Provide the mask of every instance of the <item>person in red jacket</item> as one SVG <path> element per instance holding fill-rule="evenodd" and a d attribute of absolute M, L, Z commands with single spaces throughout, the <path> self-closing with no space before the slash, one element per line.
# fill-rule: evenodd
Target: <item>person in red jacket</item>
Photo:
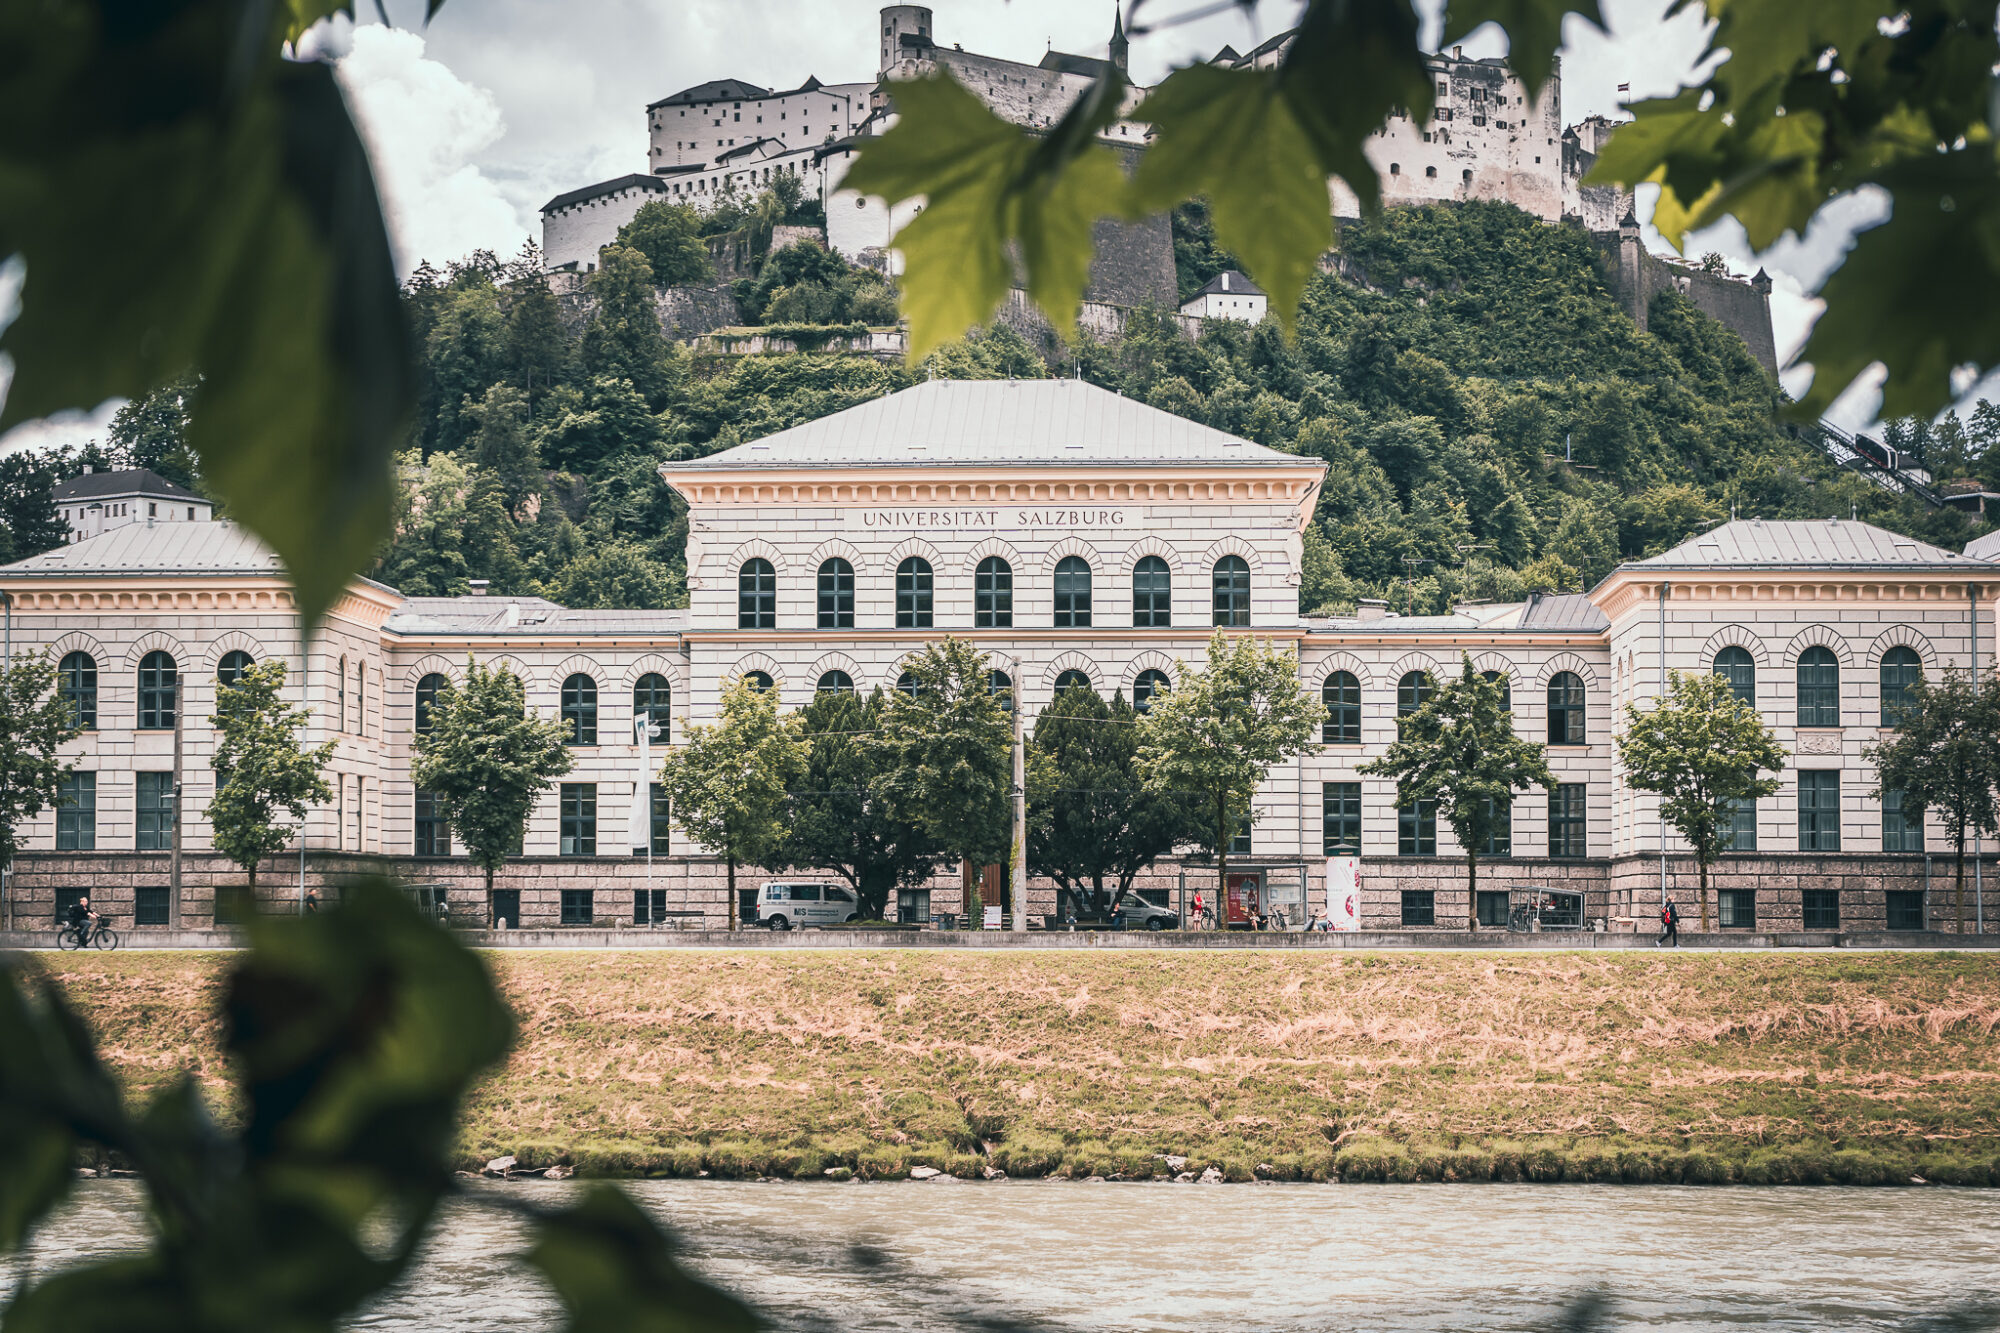
<path fill-rule="evenodd" d="M 1672 900 L 1668 899 L 1663 903 L 1660 913 L 1663 928 L 1663 932 L 1656 944 L 1664 946 L 1671 943 L 1673 947 L 1678 947 L 1678 912 Z"/>

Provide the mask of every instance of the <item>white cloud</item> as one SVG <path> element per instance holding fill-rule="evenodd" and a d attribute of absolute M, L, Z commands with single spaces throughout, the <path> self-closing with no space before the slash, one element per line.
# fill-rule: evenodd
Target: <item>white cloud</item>
<path fill-rule="evenodd" d="M 399 269 L 405 275 L 426 259 L 437 264 L 485 247 L 505 256 L 513 253 L 534 230 L 483 168 L 483 156 L 503 139 L 506 128 L 497 99 L 489 92 L 464 81 L 447 66 L 425 56 L 425 38 L 413 32 L 372 24 L 343 31 L 339 28 L 314 34 L 319 51 L 339 54 L 334 66 L 364 141 L 368 144 Z"/>

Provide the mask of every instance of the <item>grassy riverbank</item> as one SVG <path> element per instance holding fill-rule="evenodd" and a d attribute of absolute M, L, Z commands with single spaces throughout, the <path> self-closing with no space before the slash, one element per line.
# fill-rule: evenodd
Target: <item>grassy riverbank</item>
<path fill-rule="evenodd" d="M 922 1164 L 972 1176 L 988 1165 L 1015 1175 L 1154 1175 L 1170 1153 L 1233 1178 L 1466 1179 L 1901 1183 L 1910 1179 L 2000 1185 L 2000 957 L 1943 955 L 1426 955 L 507 952 L 488 955 L 523 1027 L 517 1052 L 472 1100 L 464 1139 L 468 1163 L 510 1152 L 530 1164 L 570 1159 L 589 1175 L 821 1176 L 829 1167 L 897 1177 Z M 220 1096 L 224 1074 L 212 1015 L 222 956 L 161 953 L 47 957 L 136 1093 L 190 1069 Z"/>

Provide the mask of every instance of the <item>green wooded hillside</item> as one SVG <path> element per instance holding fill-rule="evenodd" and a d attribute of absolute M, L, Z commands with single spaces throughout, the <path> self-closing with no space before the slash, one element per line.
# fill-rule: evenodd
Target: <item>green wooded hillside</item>
<path fill-rule="evenodd" d="M 405 294 L 424 352 L 424 407 L 406 457 L 399 527 L 375 574 L 409 594 L 449 594 L 482 577 L 498 592 L 539 592 L 574 608 L 684 605 L 684 511 L 652 472 L 658 461 L 704 455 L 938 375 L 962 378 L 1071 374 L 1258 442 L 1327 459 L 1332 471 L 1308 543 L 1303 609 L 1327 612 L 1369 595 L 1424 613 L 1457 601 L 1590 586 L 1621 559 L 1655 552 L 1738 512 L 1768 518 L 1859 517 L 1954 548 L 1984 528 L 1952 511 L 1932 512 L 1837 470 L 1779 427 L 1780 392 L 1734 335 L 1673 294 L 1655 300 L 1649 334 L 1637 331 L 1604 285 L 1585 232 L 1540 224 L 1507 205 L 1392 209 L 1378 227 L 1347 229 L 1338 269 L 1310 287 L 1297 340 L 1288 344 L 1273 326 L 1214 325 L 1196 342 L 1163 313 L 1141 313 L 1110 346 L 1040 347 L 1004 327 L 975 336 L 915 368 L 833 353 L 696 358 L 660 334 L 650 265 L 639 249 L 610 248 L 581 305 L 552 296 L 531 253 L 510 266 L 488 255 L 415 275 Z M 780 253 L 765 260 L 759 307 L 832 308 L 866 284 L 834 257 Z M 1954 436 L 1952 466 L 2000 477 L 2000 413 L 1984 407 Z M 1177 259 L 1191 282 L 1223 262 L 1196 207 L 1176 217 Z M 1926 436 L 1927 423 L 1903 423 L 1905 437 Z"/>

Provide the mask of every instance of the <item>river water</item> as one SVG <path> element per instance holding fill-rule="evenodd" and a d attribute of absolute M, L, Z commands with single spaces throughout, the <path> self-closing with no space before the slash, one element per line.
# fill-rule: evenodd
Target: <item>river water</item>
<path fill-rule="evenodd" d="M 633 1193 L 686 1236 L 695 1266 L 760 1307 L 779 1329 L 910 1330 L 1021 1328 L 1100 1330 L 1552 1330 L 1581 1292 L 1602 1292 L 1607 1327 L 1675 1330 L 1926 1328 L 1926 1317 L 1968 1305 L 2000 1310 L 2000 1192 L 1957 1190 L 1770 1189 L 1540 1185 L 1177 1185 L 1158 1183 L 778 1183 L 659 1181 L 632 1184 Z M 561 1323 L 552 1296 L 503 1260 L 523 1243 L 512 1221 L 474 1202 L 454 1206 L 414 1278 L 353 1321 L 355 1329 L 457 1333 L 540 1333 Z M 75 1201 L 37 1238 L 36 1251 L 69 1264 L 133 1246 L 143 1226 L 142 1196 L 134 1181 L 81 1181 Z M 571 1186 L 491 1183 L 474 1191 L 527 1191 L 549 1198 Z"/>

